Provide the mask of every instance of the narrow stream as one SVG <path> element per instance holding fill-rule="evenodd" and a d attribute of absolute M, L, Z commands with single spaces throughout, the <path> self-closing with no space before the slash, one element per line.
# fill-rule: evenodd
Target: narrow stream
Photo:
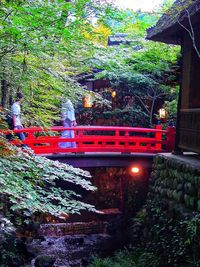
<path fill-rule="evenodd" d="M 115 168 L 107 167 L 105 168 L 90 169 L 93 179 L 92 183 L 98 187 L 98 191 L 88 194 L 83 195 L 83 201 L 94 205 L 101 213 L 99 214 L 86 212 L 80 215 L 73 215 L 59 220 L 55 222 L 49 218 L 48 222 L 40 224 L 36 237 L 27 243 L 27 249 L 33 256 L 31 262 L 27 267 L 83 267 L 88 266 L 94 256 L 104 257 L 111 255 L 116 250 L 121 248 L 126 244 L 127 238 L 126 232 L 127 214 L 129 213 L 130 217 L 140 208 L 144 201 L 148 186 L 148 177 L 135 181 L 132 178 L 125 168 Z"/>

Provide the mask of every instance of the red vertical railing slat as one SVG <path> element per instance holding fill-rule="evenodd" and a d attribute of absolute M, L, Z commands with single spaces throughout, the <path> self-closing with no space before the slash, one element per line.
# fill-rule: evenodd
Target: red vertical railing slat
<path fill-rule="evenodd" d="M 162 142 L 162 133 L 161 129 L 162 131 L 162 126 L 160 125 L 156 125 L 156 130 L 158 130 L 155 135 L 156 140 L 157 142 L 155 146 L 158 151 L 162 149 L 161 140 Z"/>

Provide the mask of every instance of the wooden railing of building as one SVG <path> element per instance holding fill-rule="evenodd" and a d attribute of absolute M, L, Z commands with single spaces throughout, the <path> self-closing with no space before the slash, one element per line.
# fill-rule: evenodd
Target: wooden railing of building
<path fill-rule="evenodd" d="M 179 137 L 178 144 L 179 148 L 183 150 L 196 152 L 200 154 L 200 109 L 195 108 L 197 109 L 182 109 L 180 112 L 180 128 L 178 129 L 179 133 Z"/>

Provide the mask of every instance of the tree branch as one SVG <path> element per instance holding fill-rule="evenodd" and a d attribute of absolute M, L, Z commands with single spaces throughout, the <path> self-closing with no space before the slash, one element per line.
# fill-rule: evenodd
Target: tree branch
<path fill-rule="evenodd" d="M 143 107 L 146 111 L 149 116 L 150 114 L 150 112 L 143 101 L 140 96 L 136 95 L 135 96 L 140 102 Z"/>
<path fill-rule="evenodd" d="M 184 25 L 177 19 L 178 24 L 188 32 L 190 37 L 192 41 L 193 46 L 199 58 L 200 58 L 200 52 L 198 50 L 197 45 L 196 47 L 195 36 L 193 26 L 192 24 L 190 15 L 188 9 L 185 8 L 185 10 L 187 14 L 189 24 L 190 28 L 189 30 L 185 25 Z"/>

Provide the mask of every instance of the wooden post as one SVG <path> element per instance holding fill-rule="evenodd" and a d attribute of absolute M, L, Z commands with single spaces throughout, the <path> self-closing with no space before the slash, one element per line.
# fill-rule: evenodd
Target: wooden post
<path fill-rule="evenodd" d="M 174 151 L 175 143 L 175 127 L 171 126 L 170 125 L 167 129 L 167 146 L 166 148 L 168 152 L 170 152 Z"/>

